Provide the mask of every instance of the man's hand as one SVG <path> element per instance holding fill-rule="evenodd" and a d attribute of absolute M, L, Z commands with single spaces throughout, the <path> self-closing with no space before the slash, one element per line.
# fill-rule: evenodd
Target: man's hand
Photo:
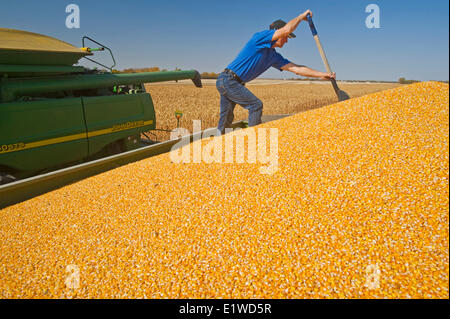
<path fill-rule="evenodd" d="M 333 73 L 323 73 L 323 74 L 320 78 L 324 80 L 327 80 L 336 79 L 336 75 L 334 71 Z"/>
<path fill-rule="evenodd" d="M 311 77 L 320 78 L 324 80 L 327 80 L 336 79 L 336 75 L 333 71 L 333 73 L 327 73 L 312 69 L 304 65 L 298 65 L 294 63 L 289 63 L 284 66 L 280 69 L 294 73 L 301 76 L 307 77 Z"/>
<path fill-rule="evenodd" d="M 313 15 L 311 11 L 310 10 L 306 10 L 306 11 L 290 21 L 282 28 L 276 30 L 273 36 L 272 41 L 275 41 L 279 39 L 279 38 L 286 37 L 294 31 L 295 31 L 301 21 L 306 21 L 307 19 L 307 14 Z"/>
<path fill-rule="evenodd" d="M 310 14 L 312 18 L 313 16 L 313 14 L 309 9 L 305 11 L 301 16 L 302 16 L 302 20 L 305 21 L 307 20 L 307 15 Z"/>

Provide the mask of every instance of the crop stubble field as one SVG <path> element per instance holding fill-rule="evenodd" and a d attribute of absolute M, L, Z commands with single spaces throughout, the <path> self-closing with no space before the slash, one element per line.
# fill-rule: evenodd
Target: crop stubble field
<path fill-rule="evenodd" d="M 171 130 L 176 127 L 177 123 L 174 113 L 182 110 L 181 126 L 192 132 L 192 120 L 202 120 L 202 129 L 213 127 L 217 125 L 219 117 L 219 107 L 220 97 L 213 80 L 205 80 L 203 88 L 196 88 L 191 81 L 182 81 L 181 83 L 155 84 L 146 85 L 146 90 L 151 94 L 155 107 L 157 128 Z M 300 82 L 286 81 L 288 84 L 279 84 L 284 81 L 268 80 L 258 82 L 254 81 L 246 86 L 264 103 L 263 115 L 284 114 L 293 114 L 336 103 L 337 99 L 331 84 L 324 82 L 318 82 L 307 84 Z M 401 84 L 391 83 L 358 83 L 356 84 L 339 84 L 340 88 L 345 91 L 353 98 L 388 89 L 399 87 Z M 235 111 L 235 121 L 247 120 L 248 111 L 237 105 Z M 171 135 L 167 132 L 158 131 L 156 135 L 159 141 L 167 140 Z"/>

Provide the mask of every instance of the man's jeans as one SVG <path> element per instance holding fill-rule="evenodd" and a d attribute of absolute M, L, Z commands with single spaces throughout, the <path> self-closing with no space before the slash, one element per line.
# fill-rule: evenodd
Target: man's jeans
<path fill-rule="evenodd" d="M 220 94 L 220 117 L 218 127 L 218 129 L 222 135 L 226 128 L 230 128 L 234 118 L 234 109 L 237 103 L 249 111 L 248 124 L 250 126 L 254 126 L 261 123 L 261 119 L 263 107 L 263 103 L 243 85 L 241 84 L 230 74 L 222 72 L 217 79 L 216 86 Z"/>

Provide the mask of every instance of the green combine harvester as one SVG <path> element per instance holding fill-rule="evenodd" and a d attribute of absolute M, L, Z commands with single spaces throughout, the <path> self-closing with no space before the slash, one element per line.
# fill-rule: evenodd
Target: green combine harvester
<path fill-rule="evenodd" d="M 197 87 L 202 87 L 200 74 L 196 70 L 184 71 L 136 73 L 130 74 L 115 74 L 111 72 L 116 62 L 110 49 L 87 37 L 83 37 L 83 48 L 78 48 L 60 40 L 43 35 L 22 31 L 0 28 L 0 185 L 77 164 L 136 149 L 142 146 L 141 133 L 156 129 L 156 121 L 154 107 L 150 94 L 146 93 L 143 83 L 191 79 Z M 96 51 L 110 51 L 114 65 L 107 67 L 89 58 Z M 82 57 L 109 69 L 109 71 L 85 68 L 75 65 Z M 85 40 L 98 44 L 98 48 L 85 47 Z"/>

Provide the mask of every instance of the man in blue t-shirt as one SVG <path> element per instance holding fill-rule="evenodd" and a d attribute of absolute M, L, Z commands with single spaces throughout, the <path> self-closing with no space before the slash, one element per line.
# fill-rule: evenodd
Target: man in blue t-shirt
<path fill-rule="evenodd" d="M 311 69 L 305 66 L 294 64 L 280 55 L 274 48 L 281 48 L 288 42 L 288 38 L 294 38 L 295 36 L 292 32 L 297 28 L 300 22 L 307 19 L 307 15 L 312 13 L 309 9 L 286 24 L 283 20 L 278 20 L 270 25 L 270 30 L 259 32 L 254 35 L 238 55 L 219 76 L 216 83 L 216 86 L 220 94 L 220 117 L 218 126 L 218 130 L 223 134 L 226 128 L 230 127 L 234 118 L 234 109 L 237 103 L 249 111 L 248 123 L 250 127 L 261 123 L 263 104 L 258 98 L 245 87 L 245 83 L 254 79 L 271 67 L 274 67 L 281 71 L 285 70 L 306 77 L 315 77 L 329 80 L 336 77 L 334 73 L 330 74 Z"/>

